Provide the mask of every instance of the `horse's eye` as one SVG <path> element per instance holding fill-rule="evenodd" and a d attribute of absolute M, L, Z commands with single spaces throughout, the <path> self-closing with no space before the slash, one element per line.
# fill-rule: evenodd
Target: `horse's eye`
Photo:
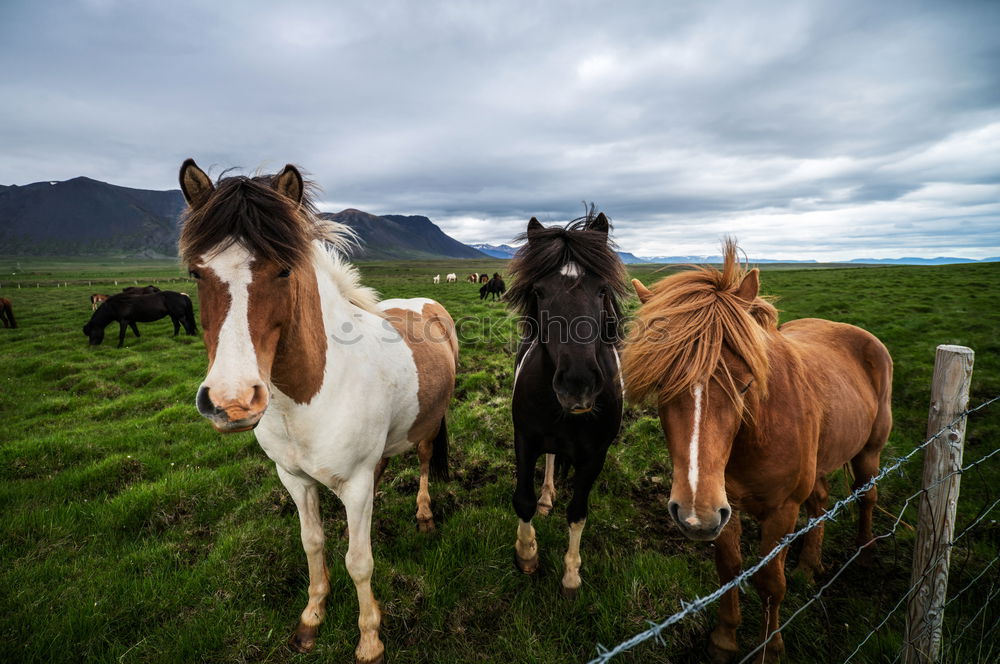
<path fill-rule="evenodd" d="M 749 389 L 751 386 L 753 382 L 753 378 L 751 378 L 744 387 L 740 390 L 740 394 L 742 395 L 746 393 Z"/>
<path fill-rule="evenodd" d="M 201 278 L 201 274 L 198 271 L 194 270 L 190 270 L 189 272 L 189 276 L 194 279 L 197 280 Z"/>
<path fill-rule="evenodd" d="M 282 278 L 286 278 L 290 276 L 291 270 L 286 268 L 287 269 L 283 269 L 278 273 L 278 277 Z"/>
<path fill-rule="evenodd" d="M 544 298 L 544 293 L 542 289 L 537 287 L 533 288 L 533 293 L 536 298 Z"/>
<path fill-rule="evenodd" d="M 607 288 L 605 287 L 601 287 L 599 291 L 599 295 L 602 299 L 603 298 L 607 296 Z"/>

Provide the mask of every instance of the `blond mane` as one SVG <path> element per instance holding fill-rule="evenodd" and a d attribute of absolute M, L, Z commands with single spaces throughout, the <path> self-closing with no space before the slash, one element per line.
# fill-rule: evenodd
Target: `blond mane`
<path fill-rule="evenodd" d="M 723 243 L 724 263 L 722 271 L 711 267 L 698 267 L 664 278 L 651 288 L 651 295 L 638 311 L 622 354 L 622 369 L 628 399 L 639 402 L 655 397 L 662 404 L 689 390 L 696 384 L 704 384 L 714 377 L 734 400 L 739 389 L 721 358 L 724 345 L 748 365 L 760 394 L 766 395 L 769 367 L 765 331 L 777 330 L 777 309 L 760 296 L 747 303 L 736 293 L 748 272 L 738 259 L 736 240 L 728 239 Z"/>

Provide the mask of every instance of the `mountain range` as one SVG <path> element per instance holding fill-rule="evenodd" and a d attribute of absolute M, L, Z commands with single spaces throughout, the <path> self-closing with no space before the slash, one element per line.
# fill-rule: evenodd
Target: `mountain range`
<path fill-rule="evenodd" d="M 80 176 L 66 181 L 40 182 L 22 186 L 0 186 L 0 255 L 125 255 L 131 257 L 171 257 L 176 255 L 179 217 L 185 205 L 180 190 L 155 191 L 123 187 Z M 462 259 L 511 258 L 518 249 L 508 244 L 464 244 L 447 235 L 427 217 L 415 215 L 374 215 L 353 208 L 320 216 L 348 225 L 357 233 L 361 245 L 354 258 L 376 260 L 455 258 Z M 925 265 L 1000 261 L 1000 257 L 977 260 L 957 257 L 909 258 L 858 258 L 846 263 Z M 697 264 L 721 262 L 721 256 L 637 256 L 628 252 L 617 252 L 624 263 L 666 263 Z M 814 263 L 818 261 L 751 258 L 751 263 Z"/>

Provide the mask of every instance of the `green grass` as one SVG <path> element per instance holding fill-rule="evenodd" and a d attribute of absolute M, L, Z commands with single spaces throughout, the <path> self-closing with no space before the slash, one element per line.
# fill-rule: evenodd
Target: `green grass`
<path fill-rule="evenodd" d="M 126 661 L 350 661 L 357 637 L 355 592 L 342 564 L 344 511 L 328 491 L 322 499 L 332 588 L 316 652 L 297 656 L 285 644 L 306 601 L 307 574 L 294 507 L 251 433 L 220 436 L 196 413 L 193 396 L 207 365 L 201 338 L 171 337 L 167 320 L 141 326 L 142 338 L 90 348 L 80 329 L 90 315 L 88 294 L 151 281 L 197 295 L 177 263 L 2 258 L 0 262 L 0 296 L 11 298 L 20 327 L 0 332 L 0 660 L 25 662 Z M 374 524 L 375 590 L 385 616 L 382 633 L 390 662 L 563 662 L 588 660 L 597 642 L 611 647 L 717 586 L 710 545 L 684 540 L 666 514 L 671 467 L 657 420 L 650 410 L 628 407 L 622 433 L 595 488 L 582 548 L 584 585 L 575 603 L 562 600 L 559 587 L 566 536 L 562 490 L 552 517 L 536 519 L 542 564 L 540 574 L 527 578 L 514 570 L 513 456 L 509 401 L 512 376 L 513 324 L 501 305 L 479 302 L 477 288 L 467 283 L 431 285 L 432 275 L 501 269 L 502 262 L 415 262 L 362 264 L 365 281 L 387 297 L 432 296 L 443 302 L 462 326 L 462 361 L 450 417 L 452 481 L 431 486 L 439 533 L 423 536 L 415 528 L 416 459 L 412 454 L 392 460 L 376 501 Z M 903 454 L 924 439 L 934 350 L 941 343 L 968 345 L 977 351 L 971 403 L 1000 394 L 1000 264 L 852 269 L 764 269 L 762 290 L 778 296 L 783 320 L 814 315 L 861 325 L 884 340 L 895 358 L 895 427 L 883 460 Z M 881 546 L 873 568 L 852 567 L 785 631 L 791 661 L 840 661 L 879 623 L 908 585 L 913 533 L 905 527 Z M 947 662 L 994 661 L 1000 651 L 996 634 L 982 636 L 1000 615 L 996 601 L 954 642 L 1000 579 L 993 568 L 946 613 Z M 620 658 L 622 662 L 700 662 L 715 608 L 666 632 L 666 646 L 649 643 Z M 953 551 L 951 588 L 963 588 L 997 552 L 1000 535 L 993 514 Z M 991 462 L 962 477 L 959 529 L 996 499 L 1000 462 Z M 970 420 L 965 458 L 968 463 L 995 449 L 1000 431 L 1000 406 Z M 853 661 L 879 662 L 895 658 L 901 638 L 903 611 L 898 611 Z M 920 482 L 919 457 L 880 486 L 881 503 L 892 513 Z M 848 556 L 854 533 L 853 513 L 828 526 L 824 560 L 833 573 Z M 744 600 L 743 649 L 755 642 L 762 612 L 752 591 Z M 792 575 L 783 614 L 787 616 L 817 589 Z M 756 559 L 756 526 L 746 520 L 743 551 L 748 563 Z M 663 274 L 648 265 L 632 270 L 648 284 Z M 834 498 L 845 496 L 845 480 L 833 476 Z M 876 532 L 891 526 L 891 517 L 877 512 Z M 917 515 L 910 509 L 903 519 L 912 526 Z"/>

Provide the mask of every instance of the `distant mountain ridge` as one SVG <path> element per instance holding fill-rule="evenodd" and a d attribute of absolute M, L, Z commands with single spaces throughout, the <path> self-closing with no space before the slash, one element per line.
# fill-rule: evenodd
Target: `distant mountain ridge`
<path fill-rule="evenodd" d="M 127 255 L 133 257 L 172 257 L 177 255 L 178 220 L 185 206 L 180 190 L 157 191 L 127 188 L 81 176 L 65 181 L 45 181 L 22 186 L 0 184 L 0 254 L 21 255 Z M 375 216 L 350 208 L 339 213 L 321 215 L 347 224 L 357 232 L 361 247 L 353 258 L 370 259 L 453 258 L 486 259 L 486 255 L 448 236 L 427 217 L 398 215 Z"/>
<path fill-rule="evenodd" d="M 0 188 L 0 253 L 32 255 L 65 255 L 127 253 L 146 256 L 176 256 L 177 220 L 185 204 L 180 190 L 158 191 L 127 188 L 79 176 L 66 181 L 42 182 L 21 186 L 13 185 Z"/>
<path fill-rule="evenodd" d="M 427 217 L 416 215 L 374 215 L 352 208 L 336 213 L 321 213 L 321 217 L 347 225 L 354 230 L 361 242 L 360 249 L 354 254 L 354 258 L 369 259 L 383 259 L 457 258 L 486 259 L 487 255 L 452 238 L 445 233 Z"/>

